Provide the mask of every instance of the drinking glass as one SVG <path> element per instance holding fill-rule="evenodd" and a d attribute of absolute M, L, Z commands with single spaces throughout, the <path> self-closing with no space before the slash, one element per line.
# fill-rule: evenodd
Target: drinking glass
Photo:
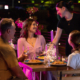
<path fill-rule="evenodd" d="M 42 48 L 43 47 L 40 47 L 36 49 L 36 55 L 38 56 L 43 53 Z"/>
<path fill-rule="evenodd" d="M 46 55 L 44 58 L 44 63 L 46 67 L 49 67 L 50 65 L 50 60 Z"/>
<path fill-rule="evenodd" d="M 46 46 L 46 56 L 50 56 L 50 60 L 51 62 L 55 60 L 56 58 L 56 47 L 55 46 L 49 49 L 49 47 L 51 44 L 52 43 L 47 43 Z"/>
<path fill-rule="evenodd" d="M 35 60 L 36 56 L 36 54 L 34 52 L 33 55 L 31 58 L 33 60 Z"/>
<path fill-rule="evenodd" d="M 25 60 L 29 58 L 28 57 L 29 50 L 26 48 L 23 53 L 24 57 L 25 55 Z"/>

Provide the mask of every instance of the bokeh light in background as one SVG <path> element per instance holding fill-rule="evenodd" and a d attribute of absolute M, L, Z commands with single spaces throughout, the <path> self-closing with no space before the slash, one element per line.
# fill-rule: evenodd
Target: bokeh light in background
<path fill-rule="evenodd" d="M 80 0 L 78 0 L 78 3 L 80 3 Z"/>
<path fill-rule="evenodd" d="M 35 1 L 33 0 L 30 2 L 35 3 Z"/>
<path fill-rule="evenodd" d="M 4 5 L 4 9 L 9 9 L 9 6 L 8 5 Z"/>
<path fill-rule="evenodd" d="M 20 1 L 17 2 L 20 3 Z"/>
<path fill-rule="evenodd" d="M 45 1 L 41 0 L 41 3 L 45 3 L 43 2 Z"/>

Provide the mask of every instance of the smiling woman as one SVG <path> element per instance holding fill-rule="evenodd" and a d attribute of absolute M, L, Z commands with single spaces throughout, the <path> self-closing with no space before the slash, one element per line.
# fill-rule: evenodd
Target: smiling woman
<path fill-rule="evenodd" d="M 38 26 L 36 21 L 32 19 L 29 19 L 25 21 L 25 25 L 24 25 L 22 30 L 21 33 L 21 38 L 18 39 L 18 50 L 17 48 L 18 52 L 18 55 L 19 59 L 22 55 L 23 53 L 24 55 L 24 51 L 29 51 L 27 54 L 28 57 L 27 58 L 31 60 L 31 59 L 35 59 L 40 53 L 36 53 L 36 49 L 37 51 L 40 47 L 42 52 L 43 51 L 45 50 L 45 45 L 46 43 L 44 37 L 41 35 L 37 35 L 35 34 L 37 30 L 37 26 Z M 32 80 L 32 77 L 30 76 L 31 74 L 29 69 L 26 69 L 26 76 L 30 79 L 28 80 Z M 24 58 L 24 60 L 25 60 L 25 59 Z M 37 80 L 38 80 L 38 79 L 37 78 Z"/>
<path fill-rule="evenodd" d="M 29 50 L 28 58 L 31 59 L 34 54 L 36 56 L 37 55 L 35 51 L 36 51 L 36 49 L 40 48 L 41 46 L 43 51 L 45 48 L 45 42 L 46 44 L 44 37 L 41 35 L 39 35 L 35 34 L 37 30 L 37 27 L 38 25 L 36 21 L 32 19 L 29 19 L 25 21 L 25 24 L 22 29 L 21 34 L 21 38 L 18 39 L 18 56 L 19 58 L 22 53 L 23 55 L 24 50 L 27 50 L 25 49 Z M 23 50 L 23 48 L 24 48 L 24 49 Z"/>

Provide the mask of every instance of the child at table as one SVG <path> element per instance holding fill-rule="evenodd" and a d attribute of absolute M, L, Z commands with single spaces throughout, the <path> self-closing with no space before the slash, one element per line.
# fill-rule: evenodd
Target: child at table
<path fill-rule="evenodd" d="M 72 31 L 69 35 L 68 40 L 69 45 L 72 47 L 72 53 L 68 56 L 68 60 L 67 65 L 68 67 L 69 65 L 68 70 L 71 69 L 79 69 L 80 67 L 80 31 L 76 30 Z"/>

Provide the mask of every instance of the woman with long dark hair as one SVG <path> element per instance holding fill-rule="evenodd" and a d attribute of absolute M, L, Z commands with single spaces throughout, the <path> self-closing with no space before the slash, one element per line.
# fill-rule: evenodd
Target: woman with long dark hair
<path fill-rule="evenodd" d="M 26 54 L 23 60 L 27 59 L 26 58 L 30 60 L 32 59 L 32 60 L 36 58 L 36 57 L 40 55 L 41 52 L 45 50 L 45 46 L 46 42 L 44 37 L 41 35 L 39 35 L 35 34 L 38 26 L 37 22 L 33 19 L 26 19 L 23 24 L 23 29 L 22 27 L 20 38 L 18 40 L 18 50 L 17 48 L 18 52 L 18 58 L 19 58 L 23 55 L 25 51 L 29 51 L 28 52 L 26 57 Z M 32 74 L 30 70 L 28 69 L 26 69 L 26 76 L 27 76 L 29 80 L 32 80 Z M 40 73 L 36 73 L 36 74 L 37 80 L 38 80 L 39 77 L 37 77 L 39 74 Z"/>
<path fill-rule="evenodd" d="M 41 51 L 40 50 L 40 48 L 43 52 L 44 51 L 46 42 L 45 43 L 45 38 L 41 35 L 39 35 L 35 34 L 37 29 L 38 24 L 37 23 L 34 19 L 29 19 L 25 20 L 25 21 L 23 25 L 24 25 L 21 31 L 21 34 L 19 39 L 18 40 L 18 57 L 20 57 L 23 53 L 23 52 L 28 50 L 30 52 L 27 54 L 29 59 L 33 58 L 34 55 L 36 57 L 37 56 L 36 51 L 37 50 Z"/>
<path fill-rule="evenodd" d="M 24 51 L 28 51 L 27 56 L 27 58 L 25 55 L 25 58 L 29 59 L 33 59 L 32 60 L 36 58 L 36 57 L 40 55 L 41 52 L 41 55 L 43 50 L 44 52 L 45 48 L 46 42 L 44 37 L 41 35 L 39 35 L 35 34 L 37 29 L 38 24 L 37 23 L 34 19 L 29 19 L 25 20 L 25 22 L 23 24 L 23 29 L 21 31 L 21 35 L 19 36 L 21 36 L 18 40 L 18 50 L 17 48 L 18 52 L 18 57 L 20 58 L 24 53 Z M 48 71 L 49 72 L 42 72 L 42 77 L 43 75 L 42 80 L 55 80 L 53 76 L 52 77 L 52 73 Z M 27 76 L 29 80 L 32 80 L 32 74 L 30 70 L 28 69 L 26 69 L 26 76 Z M 36 72 L 36 80 L 39 80 L 39 74 L 40 73 Z"/>
<path fill-rule="evenodd" d="M 55 36 L 54 40 L 53 40 L 51 45 L 49 46 L 52 47 L 55 45 L 57 45 L 58 42 L 61 36 L 63 28 L 65 32 L 69 35 L 70 32 L 74 30 L 80 30 L 80 14 L 78 14 L 72 13 L 73 9 L 73 7 L 74 7 L 72 2 L 67 3 L 63 1 L 60 1 L 60 2 L 56 4 L 56 9 L 57 13 L 61 18 L 58 23 L 57 28 L 56 36 Z M 71 53 L 71 49 L 72 49 L 69 45 L 67 41 L 66 46 L 66 56 L 67 56 Z"/>

